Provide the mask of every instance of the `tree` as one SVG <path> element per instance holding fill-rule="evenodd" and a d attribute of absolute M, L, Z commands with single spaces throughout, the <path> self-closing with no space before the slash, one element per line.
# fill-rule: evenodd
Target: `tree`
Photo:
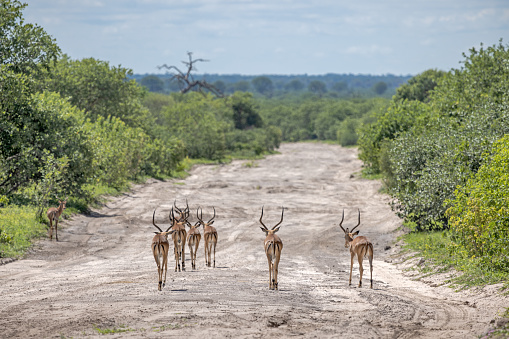
<path fill-rule="evenodd" d="M 27 6 L 18 1 L 0 0 L 0 65 L 7 65 L 7 69 L 17 73 L 30 74 L 39 78 L 43 69 L 48 70 L 53 62 L 57 58 L 60 53 L 60 49 L 56 44 L 54 39 L 43 30 L 40 26 L 33 24 L 25 24 L 22 14 L 22 10 Z"/>
<path fill-rule="evenodd" d="M 207 90 L 219 97 L 223 97 L 223 93 L 217 88 L 214 85 L 210 84 L 204 80 L 195 80 L 192 72 L 197 70 L 195 64 L 195 63 L 200 62 L 206 62 L 209 60 L 201 59 L 192 59 L 192 52 L 188 52 L 188 61 L 182 61 L 187 68 L 185 72 L 181 71 L 180 69 L 173 65 L 169 66 L 165 64 L 157 67 L 160 69 L 164 68 L 169 71 L 173 70 L 178 72 L 172 76 L 171 80 L 176 80 L 179 85 L 181 93 L 186 93 L 190 91 L 197 91 L 203 93 L 203 89 Z"/>
<path fill-rule="evenodd" d="M 72 60 L 65 55 L 58 62 L 54 71 L 46 80 L 47 88 L 52 91 L 58 92 L 64 97 L 68 98 L 72 104 L 85 111 L 88 117 L 94 122 L 99 116 L 106 118 L 110 116 L 118 117 L 132 127 L 143 127 L 148 130 L 151 122 L 148 116 L 148 111 L 141 105 L 141 100 L 145 94 L 143 89 L 133 79 L 129 80 L 128 76 L 132 75 L 132 70 L 121 67 L 110 67 L 108 62 L 89 58 L 78 60 Z"/>
<path fill-rule="evenodd" d="M 144 77 L 140 80 L 140 84 L 145 87 L 151 92 L 159 92 L 159 93 L 163 92 L 164 88 L 164 81 L 159 77 L 155 75 L 149 75 Z"/>
<path fill-rule="evenodd" d="M 226 85 L 223 80 L 218 80 L 214 82 L 213 85 L 216 89 L 222 93 L 224 93 L 226 90 Z"/>
<path fill-rule="evenodd" d="M 441 71 L 435 69 L 431 69 L 417 75 L 409 80 L 407 84 L 401 85 L 396 91 L 395 100 L 417 100 L 423 102 L 428 102 L 431 92 L 437 85 L 440 79 L 444 77 L 448 73 Z"/>
<path fill-rule="evenodd" d="M 250 83 L 244 79 L 233 84 L 233 87 L 234 91 L 238 91 L 247 92 L 251 87 Z"/>
<path fill-rule="evenodd" d="M 344 91 L 348 88 L 348 84 L 344 81 L 339 81 L 341 82 L 337 82 L 332 86 L 332 90 L 336 92 L 342 92 Z"/>
<path fill-rule="evenodd" d="M 374 90 L 376 94 L 380 95 L 384 94 L 387 90 L 388 86 L 385 82 L 381 81 L 379 81 L 373 86 L 373 90 Z"/>
<path fill-rule="evenodd" d="M 285 85 L 285 90 L 290 91 L 300 91 L 304 89 L 304 85 L 301 81 L 297 79 L 294 79 Z"/>
<path fill-rule="evenodd" d="M 262 126 L 262 119 L 256 110 L 256 107 L 251 93 L 246 93 L 236 92 L 231 98 L 231 103 L 233 111 L 233 115 L 234 123 L 236 129 L 244 129 Z"/>
<path fill-rule="evenodd" d="M 260 77 L 255 77 L 251 82 L 254 88 L 257 92 L 261 94 L 269 97 L 272 95 L 274 88 L 272 80 L 269 77 L 265 76 L 258 76 Z"/>
<path fill-rule="evenodd" d="M 319 80 L 314 80 L 310 82 L 308 86 L 308 90 L 313 93 L 318 95 L 322 95 L 326 93 L 327 91 L 326 84 L 323 82 Z"/>

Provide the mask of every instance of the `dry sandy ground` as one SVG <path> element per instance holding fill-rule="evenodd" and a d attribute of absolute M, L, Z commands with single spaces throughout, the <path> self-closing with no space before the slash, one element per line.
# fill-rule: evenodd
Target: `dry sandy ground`
<path fill-rule="evenodd" d="M 198 166 L 186 180 L 154 181 L 134 187 L 130 193 L 113 199 L 102 209 L 64 221 L 59 243 L 41 240 L 27 258 L 0 266 L 0 334 L 2 338 L 53 337 L 103 337 L 97 329 L 117 331 L 108 337 L 141 338 L 185 336 L 207 338 L 239 337 L 256 338 L 296 336 L 326 338 L 468 338 L 480 335 L 508 302 L 508 297 L 497 295 L 495 287 L 458 293 L 446 287 L 414 280 L 394 262 L 396 230 L 402 223 L 391 211 L 386 197 L 378 193 L 379 182 L 360 179 L 356 174 L 362 168 L 356 150 L 330 145 L 306 143 L 281 145 L 280 153 L 258 161 L 238 161 L 222 166 Z M 168 213 L 175 198 L 181 208 L 188 199 L 194 221 L 194 212 L 199 205 L 203 208 L 204 219 L 210 219 L 213 205 L 217 212 L 215 224 L 219 235 L 215 268 L 205 267 L 203 240 L 200 245 L 196 270 L 192 271 L 187 247 L 186 272 L 174 272 L 173 245 L 170 250 L 168 280 L 162 292 L 157 290 L 157 269 L 150 249 L 154 228 L 151 224 L 152 212 L 157 208 L 156 223 L 168 226 Z M 365 270 L 364 286 L 357 289 L 358 267 L 355 263 L 352 287 L 348 286 L 349 254 L 338 225 L 343 208 L 345 212 L 344 226 L 353 226 L 357 220 L 357 208 L 362 212 L 361 234 L 370 238 L 375 245 L 374 289 L 370 289 Z M 262 205 L 265 207 L 264 223 L 273 225 L 279 221 L 281 206 L 285 206 L 285 216 L 279 234 L 284 244 L 279 270 L 279 291 L 269 290 L 268 267 L 263 248 L 264 233 L 260 230 L 258 221 Z"/>

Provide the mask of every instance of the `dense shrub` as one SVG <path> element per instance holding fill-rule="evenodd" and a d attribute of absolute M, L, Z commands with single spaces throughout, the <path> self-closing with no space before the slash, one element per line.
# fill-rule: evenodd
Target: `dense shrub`
<path fill-rule="evenodd" d="M 447 210 L 447 214 L 450 218 L 450 226 L 452 237 L 455 243 L 467 250 L 469 256 L 483 257 L 484 263 L 492 269 L 509 272 L 509 136 L 506 135 L 493 145 L 491 153 L 475 175 L 463 186 L 458 187 L 453 198 L 448 203 L 451 207 Z"/>

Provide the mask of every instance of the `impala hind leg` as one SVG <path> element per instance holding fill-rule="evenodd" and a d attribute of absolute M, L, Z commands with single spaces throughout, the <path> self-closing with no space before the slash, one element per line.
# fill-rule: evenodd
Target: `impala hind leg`
<path fill-rule="evenodd" d="M 362 287 L 363 268 L 363 257 L 361 254 L 359 257 L 358 255 L 359 270 L 360 276 L 359 280 L 359 284 L 358 286 L 359 288 Z"/>
<path fill-rule="evenodd" d="M 352 274 L 353 265 L 354 261 L 354 253 L 351 253 L 351 260 L 350 271 L 349 282 L 349 286 L 351 286 Z"/>
<path fill-rule="evenodd" d="M 216 245 L 218 243 L 214 242 L 213 245 L 213 265 L 214 269 L 216 267 L 215 264 L 216 260 L 215 262 Z"/>
<path fill-rule="evenodd" d="M 56 219 L 55 222 L 55 238 L 58 243 L 58 230 L 57 232 L 58 228 L 58 221 L 60 220 Z"/>
<path fill-rule="evenodd" d="M 167 272 L 167 257 L 168 253 L 167 250 L 163 249 L 163 263 L 161 269 L 161 276 L 162 274 L 162 270 L 164 267 L 164 279 L 162 285 L 162 287 L 164 287 L 166 282 Z"/>
<path fill-rule="evenodd" d="M 278 289 L 278 267 L 280 259 L 280 257 L 276 255 L 275 262 L 273 265 L 274 269 L 274 287 L 277 291 Z"/>
<path fill-rule="evenodd" d="M 181 260 L 182 264 L 181 265 L 182 267 L 182 271 L 185 271 L 185 241 L 183 241 L 181 245 Z"/>
<path fill-rule="evenodd" d="M 371 252 L 371 256 L 368 257 L 370 266 L 370 288 L 373 288 L 373 280 L 372 276 L 373 270 L 373 255 Z"/>
<path fill-rule="evenodd" d="M 51 216 L 49 219 L 49 225 L 48 234 L 50 238 L 50 240 L 52 240 L 53 234 L 53 224 Z"/>
<path fill-rule="evenodd" d="M 273 271 L 272 262 L 270 257 L 268 255 L 267 257 L 268 261 L 269 273 L 269 289 L 273 290 L 273 275 L 272 277 Z"/>

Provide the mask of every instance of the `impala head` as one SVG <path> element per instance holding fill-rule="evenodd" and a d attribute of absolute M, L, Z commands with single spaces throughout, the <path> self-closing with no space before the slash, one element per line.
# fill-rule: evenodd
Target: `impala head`
<path fill-rule="evenodd" d="M 348 248 L 350 244 L 354 237 L 355 236 L 359 234 L 359 231 L 353 232 L 360 224 L 360 210 L 358 210 L 358 224 L 350 230 L 349 229 L 349 228 L 344 229 L 342 226 L 342 222 L 344 221 L 344 211 L 343 209 L 342 218 L 342 219 L 339 225 L 344 232 L 345 234 L 345 247 Z"/>
<path fill-rule="evenodd" d="M 186 220 L 189 216 L 189 208 L 187 198 L 186 201 L 186 208 L 183 210 L 179 209 L 176 205 L 176 198 L 174 202 L 174 207 L 178 213 L 178 216 L 177 221 L 180 221 L 184 219 L 185 218 Z"/>
<path fill-rule="evenodd" d="M 280 228 L 279 224 L 280 225 L 282 223 L 283 219 L 284 211 L 284 207 L 282 207 L 282 209 L 281 220 L 274 226 L 270 230 L 266 227 L 262 221 L 263 215 L 263 205 L 262 208 L 261 215 L 259 221 L 262 226 L 260 226 L 260 227 L 264 233 L 265 232 L 266 235 L 270 235 L 276 233 Z"/>
<path fill-rule="evenodd" d="M 66 196 L 66 199 L 62 200 L 64 201 L 59 200 L 59 205 L 62 206 L 62 210 L 65 210 L 66 208 L 66 203 L 68 198 Z"/>
<path fill-rule="evenodd" d="M 178 224 L 179 225 L 184 225 L 189 224 L 188 220 L 189 215 L 184 213 L 180 213 L 179 219 L 175 217 L 173 207 L 172 208 L 170 212 L 169 217 L 169 218 L 172 225 L 171 227 L 172 227 Z"/>
<path fill-rule="evenodd" d="M 214 213 L 213 217 L 209 220 L 210 221 L 204 222 L 202 219 L 202 211 L 201 207 L 198 207 L 197 209 L 197 213 L 198 223 L 202 224 L 204 227 L 209 226 L 210 226 L 214 223 L 214 219 L 216 215 L 215 208 L 216 207 L 213 207 Z"/>
<path fill-rule="evenodd" d="M 161 228 L 157 225 L 155 223 L 155 214 L 156 210 L 155 208 L 153 215 L 153 225 L 160 231 L 158 232 L 154 232 L 155 234 L 162 235 L 166 236 L 176 231 L 172 230 L 170 232 L 170 228 L 174 225 L 169 226 L 167 230 L 163 232 Z"/>
<path fill-rule="evenodd" d="M 194 228 L 194 229 L 198 228 L 201 224 L 201 223 L 202 222 L 198 221 L 194 223 L 196 224 L 192 225 L 191 223 L 187 222 L 187 226 L 192 229 Z"/>

